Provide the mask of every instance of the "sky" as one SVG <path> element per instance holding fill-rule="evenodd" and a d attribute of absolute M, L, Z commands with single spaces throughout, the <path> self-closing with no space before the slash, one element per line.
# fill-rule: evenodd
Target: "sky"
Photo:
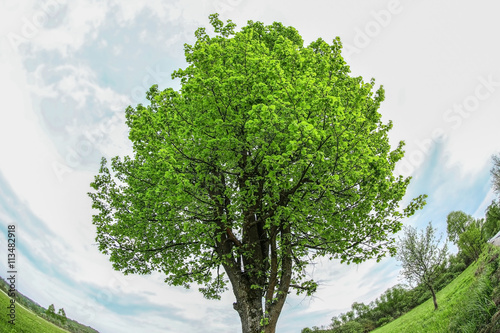
<path fill-rule="evenodd" d="M 7 225 L 15 224 L 17 232 L 18 290 L 45 307 L 63 308 L 69 317 L 105 333 L 126 332 L 241 332 L 239 319 L 232 307 L 235 298 L 229 290 L 220 301 L 205 300 L 194 285 L 191 290 L 165 285 L 160 274 L 126 276 L 113 270 L 108 258 L 97 250 L 90 200 L 87 195 L 101 158 L 130 154 L 131 148 L 124 122 L 124 109 L 145 102 L 145 93 L 152 84 L 179 89 L 179 82 L 170 80 L 171 71 L 185 67 L 183 44 L 195 42 L 194 31 L 199 27 L 208 27 L 208 14 L 218 12 L 222 20 L 232 19 L 240 28 L 249 20 L 270 24 L 275 21 L 297 28 L 307 44 L 320 37 L 329 42 L 339 35 L 344 45 L 343 55 L 353 74 L 384 86 L 386 97 L 379 110 L 384 122 L 393 121 L 390 139 L 393 146 L 403 139 L 407 153 L 394 172 L 413 177 L 405 201 L 422 194 L 428 194 L 427 206 L 403 223 L 422 229 L 430 221 L 443 234 L 446 229 L 446 215 L 458 209 L 479 218 L 495 196 L 491 189 L 491 155 L 500 153 L 500 45 L 498 41 L 500 4 L 496 1 L 456 1 L 338 0 L 284 1 L 242 0 L 134 1 L 0 0 L 0 229 L 0 257 L 6 258 Z M 290 295 L 279 320 L 277 332 L 299 332 L 302 328 L 329 324 L 331 317 L 348 310 L 353 302 L 369 303 L 394 284 L 404 282 L 399 275 L 400 267 L 394 258 L 387 258 L 378 263 L 372 261 L 350 266 L 327 260 L 318 260 L 307 272 L 321 284 L 314 297 Z M 0 276 L 5 277 L 8 263 L 0 259 Z"/>

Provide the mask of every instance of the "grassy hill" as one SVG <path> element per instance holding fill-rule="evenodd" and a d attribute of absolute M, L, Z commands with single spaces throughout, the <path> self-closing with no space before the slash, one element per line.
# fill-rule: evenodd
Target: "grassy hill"
<path fill-rule="evenodd" d="M 5 333 L 23 332 L 24 333 L 75 333 L 100 333 L 91 328 L 68 318 L 64 319 L 64 323 L 60 320 L 60 316 L 54 315 L 50 316 L 46 315 L 46 309 L 17 291 L 16 302 L 16 311 L 15 326 L 7 321 L 11 319 L 7 315 L 8 307 L 10 304 L 10 298 L 6 293 L 7 284 L 4 280 L 0 278 L 0 310 L 0 326 L 0 332 Z"/>
<path fill-rule="evenodd" d="M 16 316 L 15 325 L 8 323 L 9 318 L 5 315 L 6 309 L 10 303 L 10 297 L 0 290 L 0 309 L 4 309 L 2 315 L 0 318 L 0 332 L 10 333 L 19 332 L 31 333 L 35 332 L 40 333 L 67 333 L 68 331 L 58 327 L 51 323 L 39 317 L 29 310 L 16 303 Z"/>
<path fill-rule="evenodd" d="M 414 332 L 419 333 L 424 331 L 431 332 L 448 332 L 448 322 L 454 312 L 455 308 L 462 303 L 467 296 L 467 292 L 470 288 L 475 279 L 474 274 L 478 267 L 477 263 L 468 267 L 463 273 L 437 294 L 437 301 L 439 305 L 439 309 L 435 312 L 432 299 L 430 299 L 401 317 L 380 328 L 373 331 L 377 333 L 400 332 Z"/>
<path fill-rule="evenodd" d="M 418 333 L 427 332 L 438 333 L 442 332 L 463 333 L 500 333 L 500 248 L 487 243 L 479 259 L 464 270 L 458 265 L 451 265 L 443 273 L 443 282 L 437 294 L 438 310 L 434 310 L 434 305 L 429 292 L 425 292 L 420 286 L 410 290 L 396 286 L 389 289 L 376 300 L 368 305 L 361 303 L 354 303 L 351 311 L 332 318 L 333 325 L 329 327 L 322 327 L 304 328 L 301 333 L 361 333 L 370 331 L 377 333 Z"/>
<path fill-rule="evenodd" d="M 439 309 L 435 311 L 431 299 L 422 304 L 404 315 L 373 332 L 378 333 L 400 332 L 411 333 L 431 332 L 435 333 L 444 332 L 454 332 L 489 333 L 500 332 L 500 288 L 499 284 L 500 278 L 500 250 L 495 247 L 488 247 L 478 261 L 470 266 L 459 276 L 437 294 Z"/>

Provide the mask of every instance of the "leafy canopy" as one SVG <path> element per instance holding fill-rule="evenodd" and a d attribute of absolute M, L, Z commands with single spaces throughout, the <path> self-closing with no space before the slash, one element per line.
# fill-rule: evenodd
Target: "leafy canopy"
<path fill-rule="evenodd" d="M 500 202 L 497 200 L 495 200 L 487 207 L 486 212 L 485 222 L 483 226 L 483 230 L 485 239 L 488 240 L 497 234 L 498 231 L 500 231 Z"/>
<path fill-rule="evenodd" d="M 448 214 L 447 219 L 447 231 L 449 240 L 456 244 L 460 237 L 460 235 L 466 231 L 470 225 L 474 224 L 475 220 L 473 217 L 467 214 L 462 211 L 453 211 Z"/>
<path fill-rule="evenodd" d="M 461 254 L 464 258 L 469 263 L 478 259 L 485 241 L 484 219 L 477 219 L 461 211 L 453 211 L 448 214 L 447 219 L 447 223 L 448 239 L 457 245 Z"/>
<path fill-rule="evenodd" d="M 387 252 L 394 253 L 392 234 L 400 230 L 402 218 L 410 215 L 424 204 L 422 195 L 401 210 L 399 206 L 410 180 L 392 175 L 395 165 L 403 156 L 402 142 L 392 151 L 387 137 L 392 123 L 383 124 L 377 110 L 384 98 L 382 86 L 374 92 L 375 81 L 364 82 L 361 77 L 351 77 L 341 54 L 341 43 L 337 37 L 331 44 L 319 39 L 306 46 L 296 29 L 277 23 L 267 26 L 251 21 L 237 33 L 231 21 L 224 25 L 216 15 L 210 15 L 215 37 L 210 37 L 202 27 L 196 31 L 197 42 L 193 45 L 184 45 L 188 68 L 176 70 L 171 77 L 182 80 L 180 92 L 169 88 L 160 91 L 155 84 L 147 93 L 148 106 L 127 107 L 126 117 L 133 146 L 133 156 L 113 157 L 109 166 L 104 158 L 92 186 L 96 191 L 89 194 L 98 213 L 94 217 L 100 251 L 109 255 L 115 269 L 128 273 L 164 272 L 166 283 L 188 287 L 192 283 L 202 284 L 205 297 L 217 298 L 229 279 L 234 284 L 243 276 L 271 302 L 287 293 L 289 287 L 312 293 L 316 284 L 305 279 L 304 266 L 320 255 L 358 263 L 370 258 L 381 259 Z"/>
<path fill-rule="evenodd" d="M 445 263 L 447 257 L 448 251 L 446 242 L 442 247 L 439 246 L 441 239 L 436 237 L 436 231 L 430 222 L 424 231 L 418 232 L 414 227 L 405 227 L 404 235 L 399 241 L 398 246 L 397 259 L 401 262 L 403 270 L 402 274 L 410 283 L 423 284 L 432 288 L 440 273 L 441 265 Z"/>

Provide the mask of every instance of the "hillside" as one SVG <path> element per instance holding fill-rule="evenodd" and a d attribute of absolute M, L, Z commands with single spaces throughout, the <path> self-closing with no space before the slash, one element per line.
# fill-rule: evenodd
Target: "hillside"
<path fill-rule="evenodd" d="M 17 332 L 23 332 L 30 333 L 34 332 L 45 333 L 67 333 L 68 331 L 58 327 L 51 323 L 37 316 L 37 315 L 18 304 L 16 304 L 16 315 L 15 326 L 7 322 L 8 317 L 4 315 L 0 316 L 0 332 L 12 333 Z M 6 309 L 9 305 L 10 297 L 2 291 L 0 291 L 0 309 Z"/>
<path fill-rule="evenodd" d="M 386 333 L 416 333 L 427 332 L 438 333 L 442 332 L 493 333 L 500 333 L 500 248 L 487 243 L 479 259 L 464 270 L 455 264 L 455 271 L 450 267 L 443 274 L 444 279 L 437 293 L 437 302 L 440 308 L 435 311 L 433 302 L 430 294 L 425 287 L 419 286 L 410 290 L 398 285 L 389 289 L 376 300 L 368 305 L 361 303 L 354 303 L 351 311 L 332 318 L 332 326 L 324 327 L 303 328 L 302 333 L 361 333 L 365 332 Z"/>
<path fill-rule="evenodd" d="M 6 289 L 6 282 L 0 278 L 0 308 L 5 309 L 0 317 L 0 332 L 5 333 L 23 332 L 24 333 L 69 333 L 100 333 L 91 328 L 68 318 L 62 320 L 61 316 L 55 315 L 49 316 L 45 314 L 47 310 L 29 298 L 18 292 L 16 302 L 16 310 L 15 325 L 8 323 L 9 317 L 5 315 L 10 302 L 10 297 L 5 293 Z M 46 317 L 45 319 L 41 317 Z"/>
<path fill-rule="evenodd" d="M 382 327 L 373 331 L 375 333 L 383 333 L 400 332 L 411 333 L 432 332 L 436 333 L 443 332 L 478 332 L 487 333 L 500 332 L 500 311 L 498 307 L 500 303 L 500 289 L 499 285 L 500 275 L 500 249 L 489 245 L 477 262 L 471 265 L 459 276 L 437 294 L 439 308 L 436 312 L 430 299 L 404 315 Z"/>

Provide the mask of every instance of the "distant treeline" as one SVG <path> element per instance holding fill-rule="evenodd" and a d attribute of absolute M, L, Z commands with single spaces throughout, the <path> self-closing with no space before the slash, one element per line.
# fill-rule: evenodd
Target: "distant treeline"
<path fill-rule="evenodd" d="M 81 324 L 76 321 L 67 318 L 65 314 L 64 309 L 60 309 L 56 314 L 53 308 L 53 304 L 48 310 L 44 308 L 34 301 L 20 293 L 19 291 L 16 291 L 16 302 L 29 309 L 33 312 L 38 316 L 64 329 L 74 333 L 99 333 L 98 331 L 90 327 Z M 0 276 L 0 289 L 8 294 L 9 284 Z"/>

